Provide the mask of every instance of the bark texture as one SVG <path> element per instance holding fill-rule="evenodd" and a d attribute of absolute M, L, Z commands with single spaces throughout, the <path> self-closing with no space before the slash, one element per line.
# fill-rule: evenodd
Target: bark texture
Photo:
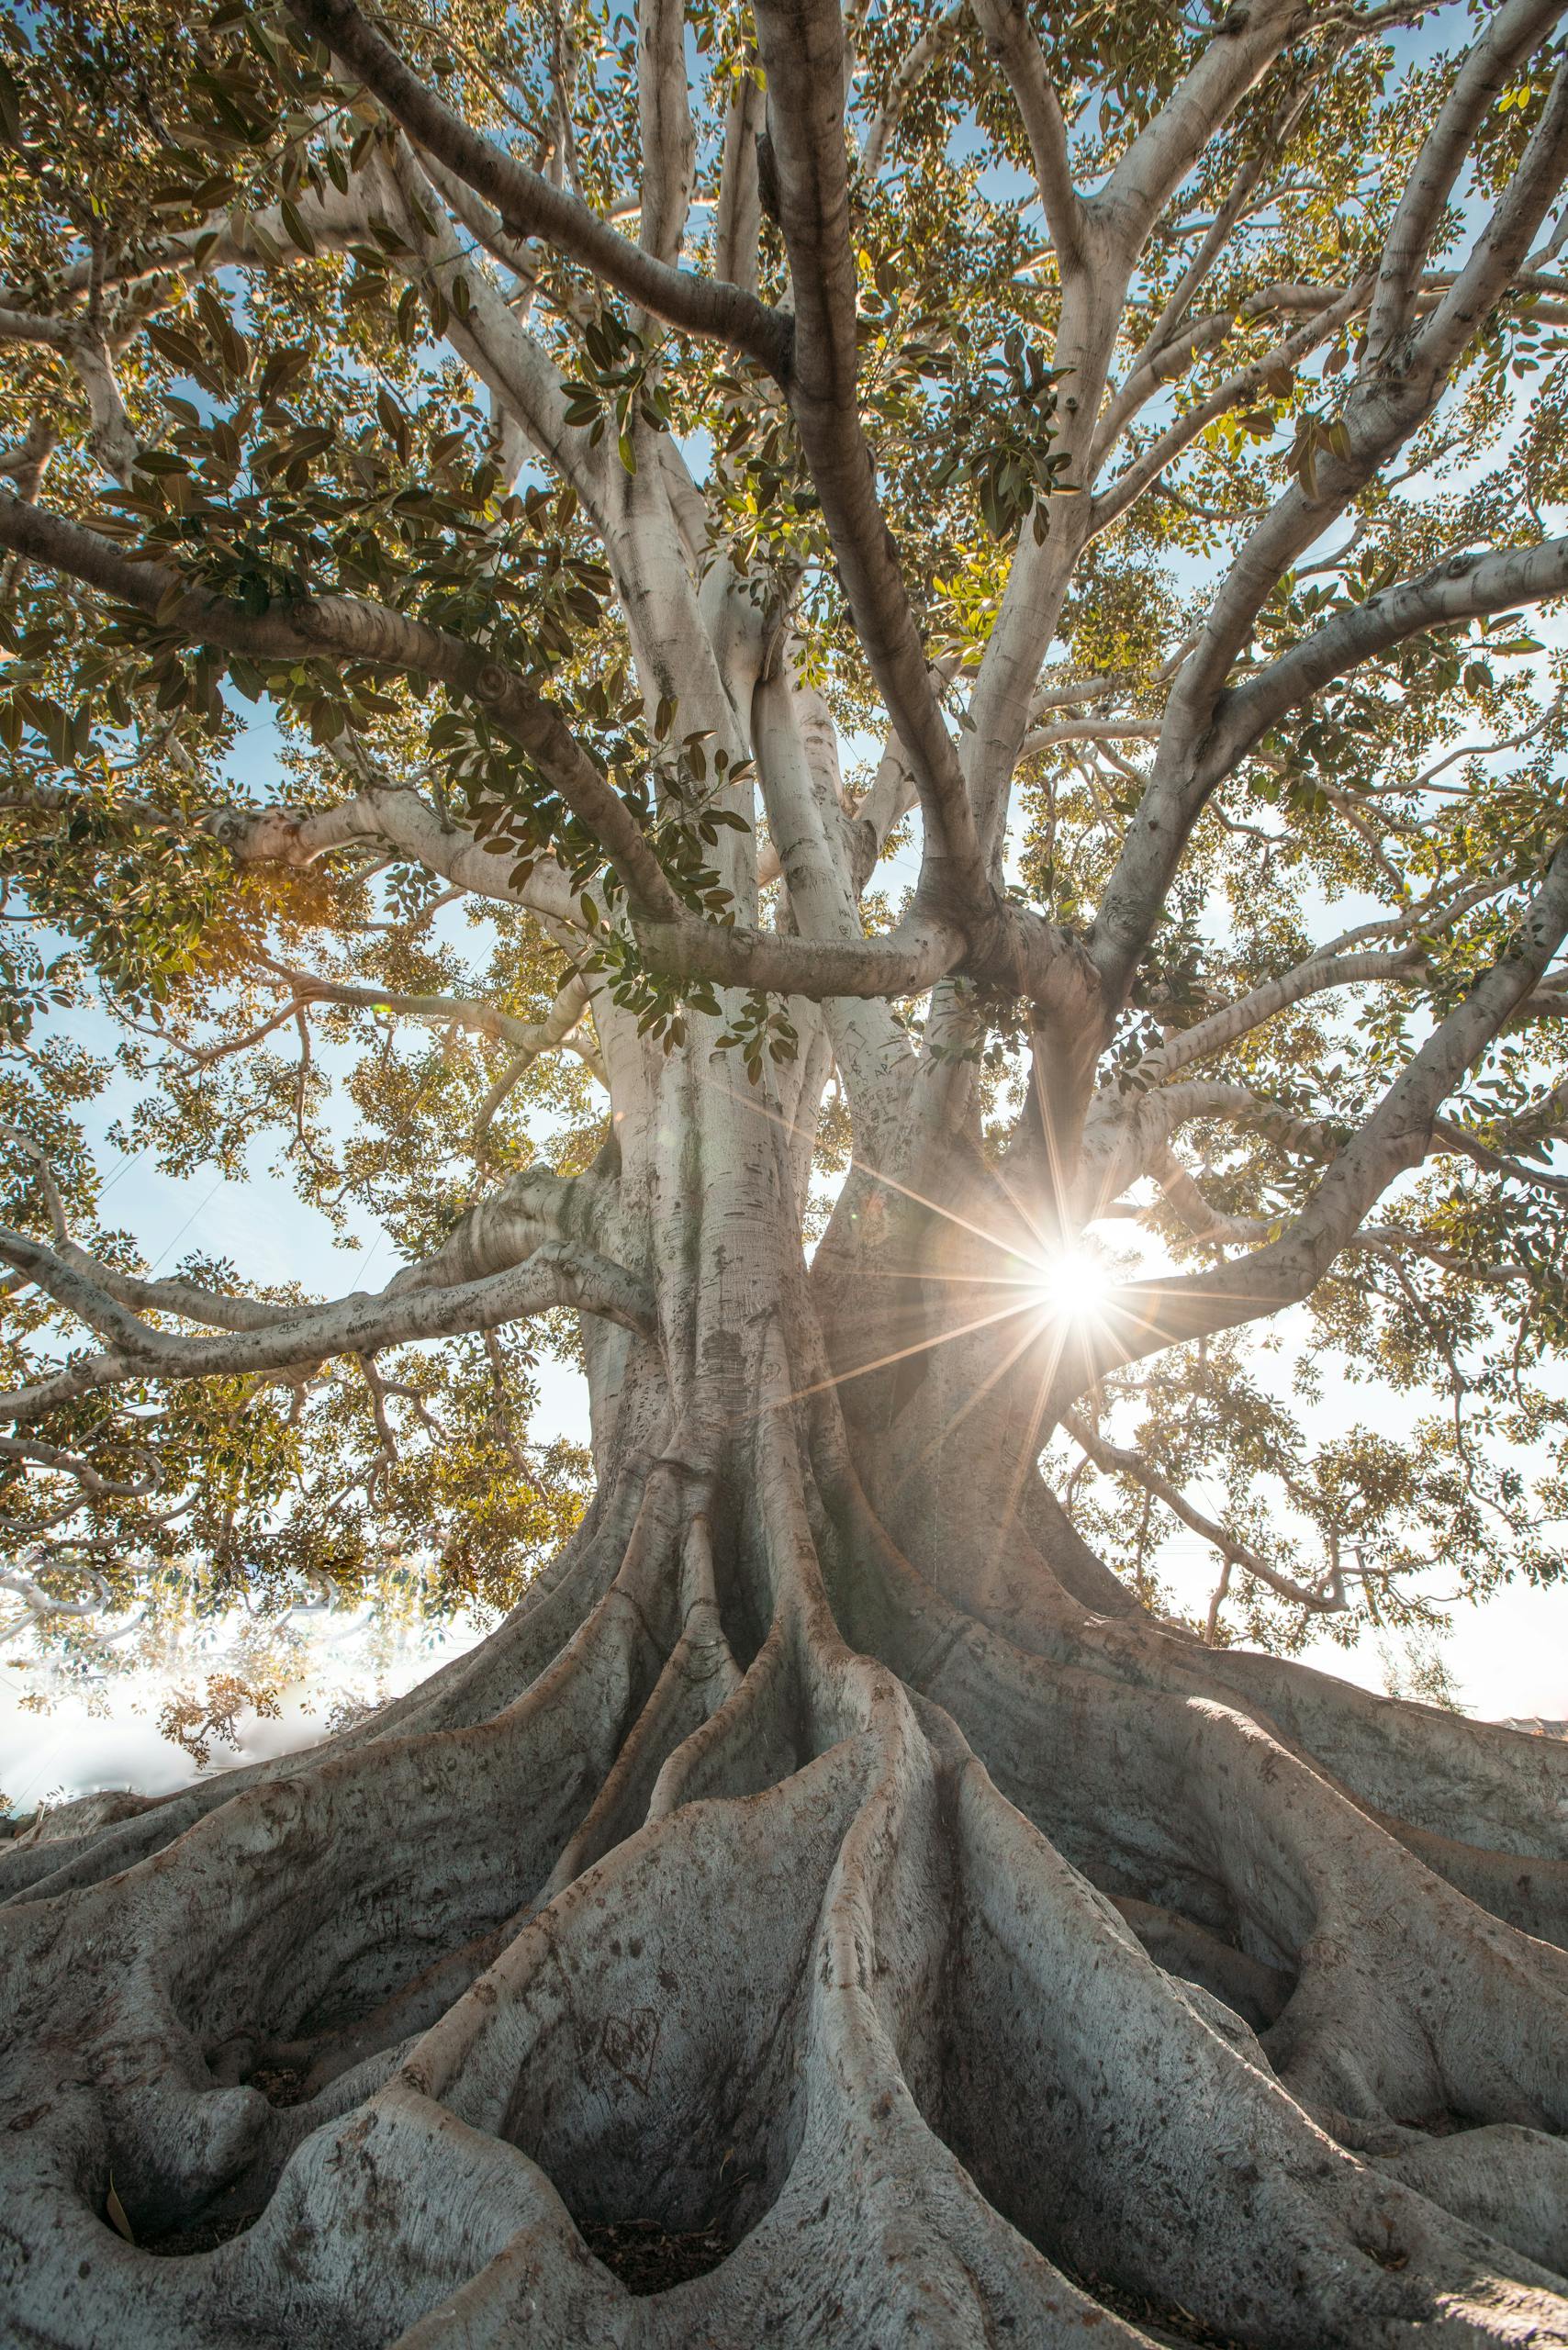
<path fill-rule="evenodd" d="M 993 614 L 966 653 L 931 660 L 926 611 L 885 515 L 862 382 L 868 189 L 956 9 L 912 44 L 862 121 L 837 0 L 759 0 L 719 155 L 704 162 L 671 0 L 636 11 L 635 241 L 568 185 L 570 91 L 532 161 L 466 121 L 353 0 L 289 0 L 323 140 L 352 108 L 357 160 L 264 216 L 237 205 L 128 259 L 95 253 L 60 276 L 55 316 L 0 302 L 0 341 L 55 352 L 74 371 L 95 464 L 138 479 L 139 448 L 110 364 L 167 307 L 221 274 L 373 241 L 489 405 L 498 455 L 548 468 L 600 543 L 652 735 L 707 745 L 695 900 L 672 877 L 687 793 L 672 745 L 649 755 L 658 822 L 614 782 L 516 634 L 439 626 L 388 600 L 322 587 L 255 610 L 174 567 L 166 537 L 128 548 L 76 481 L 39 499 L 53 426 L 0 454 L 6 576 L 269 675 L 310 667 L 437 688 L 566 818 L 522 864 L 431 784 L 330 738 L 348 783 L 332 803 L 218 805 L 179 826 L 241 867 L 408 864 L 476 904 L 527 910 L 572 967 L 548 1016 L 265 961 L 287 993 L 249 1039 L 317 1005 L 453 1024 L 510 1048 L 478 1114 L 476 1156 L 505 1095 L 539 1053 L 570 1046 L 604 1078 L 611 1140 L 571 1181 L 529 1169 L 376 1296 L 288 1307 L 129 1272 L 76 1245 L 41 1146 L 51 1241 L 0 1229 L 6 1293 L 28 1283 L 90 1333 L 73 1335 L 0 1414 L 91 1496 L 96 1472 L 28 1429 L 90 1395 L 223 1373 L 300 1373 L 568 1304 L 585 1315 L 597 1500 L 572 1542 L 484 1645 L 323 1746 L 157 1800 L 67 1806 L 0 1852 L 0 2336 L 29 2350 L 1247 2344 L 1259 2350 L 1568 2344 L 1568 1747 L 1372 1697 L 1271 1657 L 1215 1650 L 1145 1615 L 1041 1483 L 1043 1440 L 1110 1371 L 1305 1299 L 1346 1250 L 1421 1243 L 1369 1217 L 1400 1180 L 1445 1155 L 1540 1187 L 1562 1087 L 1499 1130 L 1443 1115 L 1497 1039 L 1558 1017 L 1568 887 L 1556 802 L 1450 887 L 1422 875 L 1405 826 L 1386 913 L 1162 1029 L 1124 1067 L 1125 1024 L 1190 847 L 1328 688 L 1435 631 L 1562 597 L 1568 538 L 1495 546 L 1307 609 L 1255 659 L 1260 623 L 1303 559 L 1404 462 L 1471 362 L 1478 320 L 1562 316 L 1568 74 L 1554 0 L 1508 0 L 1479 17 L 1379 247 L 1334 285 L 1244 281 L 1205 310 L 1238 222 L 1260 209 L 1315 81 L 1386 22 L 1254 0 L 1196 31 L 1190 62 L 1092 195 L 1029 12 L 973 0 L 986 60 L 1008 86 L 1037 183 L 1058 283 L 1053 461 L 1065 491 L 1017 532 Z M 1344 360 L 1316 458 L 1233 520 L 1233 543 L 1181 642 L 1138 683 L 1051 663 L 1082 556 L 1158 490 L 1211 421 Z M 1423 1039 L 1346 1132 L 1205 1066 L 1294 1003 L 1406 979 L 1484 901 L 1490 925 L 1462 985 L 1436 984 Z M 1069 740 L 1148 745 L 1147 768 L 1110 758 L 1119 816 L 1094 904 L 1036 907 L 1008 883 L 1010 804 L 1021 760 Z M 715 380 L 712 477 L 700 487 L 677 432 L 624 400 L 615 432 L 579 415 L 577 275 L 734 371 Z M 776 430 L 889 722 L 877 772 L 853 797 L 801 565 L 724 519 Z M 1043 1237 L 1069 1245 L 1147 1177 L 1201 1239 L 1245 1252 L 1118 1290 L 1099 1327 L 1066 1331 L 1030 1296 Z M 1211 1203 L 1176 1145 L 1193 1128 L 1263 1133 L 1313 1172 L 1285 1222 Z M 1280 68 L 1269 111 L 1151 322 L 1150 237 L 1249 97 Z M 990 1169 L 973 1063 L 998 1001 L 1029 1047 L 1026 1100 Z M 799 1237 L 830 1068 L 856 1162 L 809 1267 Z M 885 848 L 918 808 L 919 884 L 890 928 L 861 901 Z M 1461 174 L 1506 92 L 1525 96 L 1516 155 L 1481 205 Z M 0 809 L 20 832 L 69 819 L 77 784 L 17 782 Z M 755 1020 L 785 1005 L 798 1052 L 774 1067 Z M 1193 362 L 1271 319 L 1205 392 Z M 689 214 L 710 205 L 716 274 L 694 267 Z M 152 833 L 173 822 L 155 800 L 118 813 Z"/>
<path fill-rule="evenodd" d="M 6 2215 L 0 2224 L 0 2304 L 8 2338 L 28 2345 L 454 2344 L 1230 2342 L 1261 2345 L 1567 2342 L 1568 1753 L 1548 1741 L 1365 1695 L 1276 1659 L 1212 1651 L 1146 1617 L 1073 1533 L 1031 1465 L 1040 1338 L 984 1367 L 988 1336 L 834 1383 L 929 1309 L 910 1298 L 954 1277 L 925 1227 L 845 1214 L 807 1276 L 795 1242 L 788 1142 L 700 1039 L 661 1069 L 646 1159 L 621 1162 L 660 1305 L 657 1336 L 615 1335 L 595 1379 L 601 1489 L 580 1533 L 494 1636 L 410 1695 L 320 1748 L 151 1802 L 94 1798 L 48 1818 L 4 1854 Z"/>

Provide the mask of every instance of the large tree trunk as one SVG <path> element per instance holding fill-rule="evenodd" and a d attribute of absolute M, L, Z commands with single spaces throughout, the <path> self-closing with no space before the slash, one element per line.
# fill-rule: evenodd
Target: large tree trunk
<path fill-rule="evenodd" d="M 1361 1695 L 1277 1660 L 1211 1651 L 1138 1612 L 1037 1481 L 1039 1341 L 1018 1321 L 932 1349 L 969 1294 L 943 1223 L 854 1180 L 810 1273 L 796 1241 L 803 1172 L 786 1133 L 704 1037 L 619 1088 L 617 1251 L 655 1275 L 658 1340 L 601 1340 L 591 1354 L 600 1491 L 577 1537 L 494 1636 L 406 1698 L 319 1750 L 149 1804 L 74 1807 L 7 1852 L 0 2307 L 9 2339 L 33 2345 L 712 2344 L 1228 2341 L 1268 2345 L 1448 2341 L 1568 2343 L 1568 1748 Z"/>

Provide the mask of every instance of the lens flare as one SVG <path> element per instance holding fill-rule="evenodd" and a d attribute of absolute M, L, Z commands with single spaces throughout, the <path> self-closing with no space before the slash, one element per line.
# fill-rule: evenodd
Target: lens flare
<path fill-rule="evenodd" d="M 1113 1284 L 1107 1270 L 1098 1257 L 1083 1248 L 1069 1248 L 1054 1253 L 1038 1267 L 1035 1281 L 1039 1304 L 1053 1320 L 1081 1326 L 1094 1322 L 1102 1315 Z"/>

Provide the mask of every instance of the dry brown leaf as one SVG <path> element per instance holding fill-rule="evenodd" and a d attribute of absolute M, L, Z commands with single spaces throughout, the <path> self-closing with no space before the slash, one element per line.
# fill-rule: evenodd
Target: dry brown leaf
<path fill-rule="evenodd" d="M 111 2177 L 106 2201 L 106 2215 L 109 2222 L 128 2244 L 134 2244 L 135 2240 L 127 2214 L 115 2188 Z"/>

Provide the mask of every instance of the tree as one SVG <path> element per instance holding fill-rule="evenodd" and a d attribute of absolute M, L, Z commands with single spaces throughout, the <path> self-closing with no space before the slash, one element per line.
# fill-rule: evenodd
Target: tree
<path fill-rule="evenodd" d="M 1558 7 L 1083 7 L 787 5 L 486 9 L 97 1 L 10 17 L 5 78 L 5 698 L 9 1203 L 4 1527 L 24 1612 L 70 1643 L 186 1578 L 272 1609 L 411 1558 L 438 1595 L 496 1598 L 577 1505 L 527 1444 L 528 1318 L 582 1352 L 593 1409 L 593 1498 L 490 1638 L 318 1749 L 159 1799 L 89 1799 L 39 1821 L 7 1849 L 4 2311 L 29 2344 L 778 2342 L 1567 2342 L 1568 1749 L 1428 1705 L 1372 1697 L 1266 1651 L 1431 1614 L 1418 1569 L 1550 1577 L 1563 1310 L 1564 668 L 1526 616 L 1564 596 L 1567 75 Z M 143 1090 L 126 1145 L 221 1169 L 278 1136 L 307 1203 L 375 1207 L 407 1259 L 386 1285 L 321 1303 L 199 1259 L 161 1272 L 116 1228 L 83 1122 L 117 1058 Z M 1302 1377 L 1383 1382 L 1376 1424 L 1294 1406 L 1267 1333 L 1293 1305 L 1313 1317 Z M 1204 1625 L 1170 1615 L 1156 1553 L 1178 1521 L 1215 1545 L 1221 1580 Z M 180 1717 L 204 1742 L 241 1702 L 228 1679 Z"/>

